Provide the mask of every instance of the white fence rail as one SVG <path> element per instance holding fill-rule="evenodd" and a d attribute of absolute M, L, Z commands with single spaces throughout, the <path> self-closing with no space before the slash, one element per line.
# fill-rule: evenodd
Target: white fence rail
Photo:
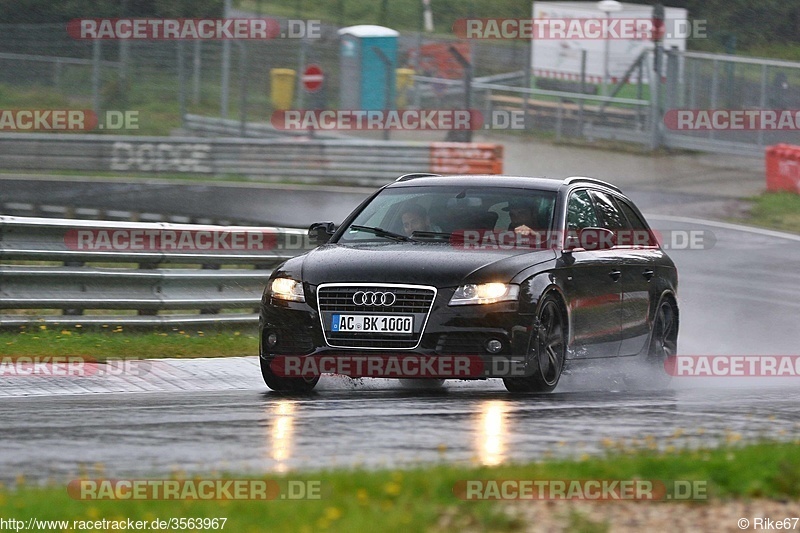
<path fill-rule="evenodd" d="M 350 140 L 223 138 L 121 136 L 86 134 L 0 134 L 0 169 L 50 171 L 50 170 L 185 173 L 220 175 L 242 175 L 253 179 L 322 182 L 333 181 L 352 184 L 382 185 L 405 173 L 420 172 L 441 172 L 441 167 L 456 169 L 464 173 L 501 173 L 502 146 L 492 144 Z M 447 153 L 447 161 L 442 161 L 442 153 Z"/>

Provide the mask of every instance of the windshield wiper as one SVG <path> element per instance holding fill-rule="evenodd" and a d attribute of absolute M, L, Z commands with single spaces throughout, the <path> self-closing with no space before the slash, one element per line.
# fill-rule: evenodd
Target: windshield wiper
<path fill-rule="evenodd" d="M 422 231 L 414 231 L 412 234 L 412 238 L 416 239 L 420 239 L 436 241 L 447 241 L 451 238 L 452 234 L 448 232 Z"/>
<path fill-rule="evenodd" d="M 397 241 L 406 242 L 413 241 L 410 237 L 396 233 L 376 227 L 365 226 L 359 225 L 351 225 L 349 229 L 352 230 L 363 231 L 368 232 L 380 237 L 383 237 Z"/>

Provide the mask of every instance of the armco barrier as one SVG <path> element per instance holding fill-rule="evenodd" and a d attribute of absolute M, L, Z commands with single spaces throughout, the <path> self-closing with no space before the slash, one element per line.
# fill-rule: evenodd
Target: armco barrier
<path fill-rule="evenodd" d="M 768 191 L 789 191 L 800 195 L 800 146 L 796 146 L 785 144 L 778 144 L 767 148 L 766 153 L 766 182 Z"/>
<path fill-rule="evenodd" d="M 259 320 L 255 312 L 272 268 L 287 258 L 298 255 L 311 248 L 304 230 L 281 228 L 71 220 L 0 216 L 0 327 L 36 324 L 93 324 L 154 326 L 159 325 L 237 323 L 253 325 Z M 41 311 L 37 316 L 30 310 L 61 310 L 62 314 Z"/>
<path fill-rule="evenodd" d="M 219 175 L 241 175 L 255 179 L 318 182 L 334 181 L 353 184 L 382 185 L 405 173 L 420 172 L 475 173 L 498 173 L 502 168 L 502 152 L 500 146 L 489 144 L 313 139 L 282 138 L 278 139 L 123 136 L 84 134 L 13 134 L 0 134 L 0 169 L 45 171 L 54 170 L 131 172 L 193 173 Z"/>

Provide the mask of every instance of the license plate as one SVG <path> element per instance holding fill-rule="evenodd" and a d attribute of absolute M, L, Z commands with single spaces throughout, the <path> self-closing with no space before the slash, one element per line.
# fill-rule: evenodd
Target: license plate
<path fill-rule="evenodd" d="M 381 315 L 353 315 L 335 314 L 332 316 L 331 329 L 332 332 L 367 332 L 390 333 L 413 333 L 413 316 Z"/>

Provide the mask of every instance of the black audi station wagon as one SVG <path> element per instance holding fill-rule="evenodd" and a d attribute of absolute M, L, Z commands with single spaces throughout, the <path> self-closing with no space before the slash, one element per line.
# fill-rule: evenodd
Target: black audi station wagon
<path fill-rule="evenodd" d="M 447 378 L 470 379 L 502 378 L 510 392 L 548 392 L 554 390 L 565 368 L 609 357 L 631 369 L 649 369 L 665 377 L 664 360 L 676 352 L 678 329 L 677 270 L 635 205 L 615 186 L 586 176 L 557 179 L 497 176 L 445 176 L 413 174 L 400 177 L 368 198 L 338 228 L 328 221 L 311 225 L 308 236 L 318 247 L 275 268 L 263 296 L 260 312 L 260 361 L 264 381 L 272 390 L 302 393 L 314 389 L 321 373 L 425 379 L 438 383 Z"/>

